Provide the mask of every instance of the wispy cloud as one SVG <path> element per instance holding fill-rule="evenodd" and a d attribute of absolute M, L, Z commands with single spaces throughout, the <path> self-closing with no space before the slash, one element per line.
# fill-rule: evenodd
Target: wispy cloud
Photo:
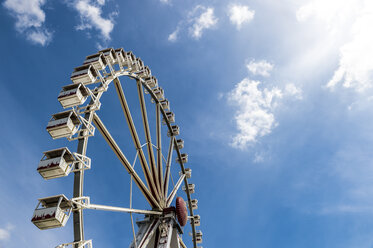
<path fill-rule="evenodd" d="M 52 39 L 52 32 L 50 31 L 44 26 L 46 17 L 42 7 L 46 2 L 46 0 L 6 0 L 3 4 L 4 7 L 9 10 L 11 14 L 16 18 L 16 22 L 15 27 L 18 32 L 26 35 L 27 40 L 35 44 L 43 46 L 47 45 Z"/>
<path fill-rule="evenodd" d="M 197 40 L 201 38 L 205 30 L 214 28 L 218 22 L 218 18 L 215 16 L 213 7 L 206 7 L 201 5 L 197 5 L 192 11 L 188 12 L 186 20 L 180 21 L 175 30 L 168 36 L 168 41 L 175 42 L 179 37 L 180 32 L 187 29 L 189 33 L 189 36 Z"/>
<path fill-rule="evenodd" d="M 298 9 L 297 14 L 298 21 L 303 22 L 311 20 L 315 20 L 327 27 L 331 39 L 337 40 L 343 38 L 344 42 L 339 48 L 339 61 L 338 66 L 333 75 L 327 84 L 327 88 L 334 89 L 341 84 L 343 87 L 352 89 L 358 92 L 362 92 L 373 86 L 373 60 L 371 59 L 373 55 L 373 48 L 371 45 L 373 42 L 373 35 L 371 31 L 371 23 L 373 23 L 373 2 L 361 0 L 356 1 L 350 0 L 343 1 L 329 0 L 325 1 L 317 0 L 312 0 Z"/>
<path fill-rule="evenodd" d="M 255 13 L 255 11 L 250 9 L 249 6 L 235 4 L 228 7 L 229 8 L 228 12 L 231 23 L 235 25 L 238 30 L 240 30 L 243 24 L 251 22 L 253 20 Z"/>
<path fill-rule="evenodd" d="M 249 72 L 254 75 L 258 75 L 266 77 L 268 77 L 274 66 L 274 65 L 270 63 L 265 60 L 255 61 L 256 60 L 251 60 L 250 62 L 246 64 L 246 66 Z"/>
<path fill-rule="evenodd" d="M 265 88 L 261 89 L 260 86 L 261 82 L 248 79 L 250 78 L 245 78 L 235 86 L 235 88 L 229 93 L 228 98 L 229 103 L 238 108 L 235 114 L 235 119 L 238 132 L 233 138 L 231 143 L 232 147 L 242 149 L 246 148 L 249 143 L 253 143 L 257 141 L 257 138 L 269 134 L 276 125 L 274 114 L 272 112 L 278 100 L 282 98 L 282 92 L 279 88 L 275 87 L 271 89 Z"/>
<path fill-rule="evenodd" d="M 102 15 L 102 8 L 105 3 L 105 0 L 99 0 L 95 1 L 91 0 L 76 0 L 72 5 L 74 9 L 78 11 L 81 23 L 75 28 L 78 30 L 86 30 L 95 29 L 100 32 L 100 37 L 103 41 L 107 41 L 111 39 L 110 35 L 114 28 L 114 16 L 118 14 L 117 12 L 112 12 L 106 19 Z"/>
<path fill-rule="evenodd" d="M 0 228 L 0 241 L 3 240 L 1 241 L 6 241 L 10 239 L 11 235 L 11 230 L 15 229 L 14 228 L 14 226 L 10 224 L 9 223 L 6 227 L 2 228 Z"/>

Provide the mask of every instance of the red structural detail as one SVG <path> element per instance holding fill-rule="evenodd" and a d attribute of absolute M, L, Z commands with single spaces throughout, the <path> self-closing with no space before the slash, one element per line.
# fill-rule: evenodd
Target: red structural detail
<path fill-rule="evenodd" d="M 181 226 L 185 226 L 187 222 L 188 216 L 188 212 L 187 210 L 185 201 L 181 197 L 177 197 L 176 200 L 176 211 L 177 219 L 179 223 Z"/>

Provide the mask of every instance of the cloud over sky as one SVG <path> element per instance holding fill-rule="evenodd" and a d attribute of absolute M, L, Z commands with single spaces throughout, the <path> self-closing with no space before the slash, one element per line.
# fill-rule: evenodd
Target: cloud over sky
<path fill-rule="evenodd" d="M 249 6 L 234 4 L 236 5 L 233 5 L 229 6 L 229 16 L 231 23 L 235 25 L 238 30 L 241 29 L 241 28 L 243 24 L 251 22 L 253 20 L 255 13 L 255 11 L 250 9 Z"/>
<path fill-rule="evenodd" d="M 176 41 L 180 32 L 187 29 L 189 33 L 189 36 L 197 40 L 201 38 L 205 30 L 214 28 L 218 22 L 218 18 L 215 16 L 213 7 L 206 7 L 201 5 L 197 5 L 193 10 L 189 11 L 185 20 L 180 21 L 175 30 L 168 36 L 168 40 L 172 42 Z"/>
<path fill-rule="evenodd" d="M 96 2 L 91 0 L 78 0 L 73 4 L 74 8 L 78 11 L 81 22 L 76 28 L 77 30 L 94 29 L 99 31 L 103 40 L 110 40 L 110 34 L 114 27 L 114 22 L 112 17 L 106 18 L 102 17 L 102 7 L 106 1 L 102 0 Z"/>
<path fill-rule="evenodd" d="M 372 1 L 359 0 L 357 1 L 348 0 L 344 1 L 329 0 L 325 1 L 316 0 L 312 0 L 298 9 L 296 14 L 298 21 L 303 22 L 314 20 L 319 22 L 326 26 L 329 33 L 330 39 L 338 40 L 343 38 L 344 43 L 339 49 L 339 61 L 338 66 L 335 70 L 333 75 L 327 83 L 328 88 L 333 89 L 340 85 L 345 88 L 349 88 L 361 93 L 366 89 L 373 87 L 372 74 L 373 76 L 373 49 L 372 45 L 373 39 L 373 34 L 371 31 L 371 23 L 373 23 L 373 5 Z"/>
<path fill-rule="evenodd" d="M 260 61 L 251 60 L 250 62 L 246 64 L 246 66 L 249 72 L 253 75 L 259 75 L 264 77 L 268 77 L 274 66 L 274 65 L 270 63 L 265 60 L 258 60 Z"/>
<path fill-rule="evenodd" d="M 15 27 L 17 32 L 25 34 L 27 39 L 33 43 L 38 44 L 44 46 L 48 44 L 52 39 L 52 34 L 45 26 L 45 20 L 46 18 L 45 13 L 42 9 L 44 4 L 45 6 L 46 0 L 6 0 L 3 4 L 4 7 L 9 10 L 11 14 L 16 18 L 16 22 Z"/>

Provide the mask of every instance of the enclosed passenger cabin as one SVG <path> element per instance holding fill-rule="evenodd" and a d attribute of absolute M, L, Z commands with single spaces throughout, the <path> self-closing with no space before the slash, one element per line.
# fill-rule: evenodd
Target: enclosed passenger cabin
<path fill-rule="evenodd" d="M 76 84 L 82 83 L 83 84 L 90 84 L 95 82 L 97 77 L 97 74 L 94 68 L 91 64 L 86 64 L 88 65 L 83 65 L 75 68 L 73 72 L 70 77 L 72 81 Z"/>
<path fill-rule="evenodd" d="M 192 194 L 195 192 L 195 184 L 188 184 L 189 193 Z M 183 185 L 182 190 L 186 192 L 186 187 L 184 186 Z"/>
<path fill-rule="evenodd" d="M 180 134 L 180 130 L 179 126 L 175 125 L 172 125 L 171 128 L 172 134 L 169 129 L 167 135 L 168 137 L 175 136 L 176 136 Z"/>
<path fill-rule="evenodd" d="M 72 167 L 70 166 L 75 160 L 73 155 L 66 146 L 65 148 L 61 148 L 44 152 L 43 156 L 39 163 L 37 170 L 40 174 L 45 180 L 56 178 L 67 176 L 70 172 Z"/>
<path fill-rule="evenodd" d="M 147 78 L 151 75 L 151 71 L 148 66 L 145 66 L 138 74 L 139 77 L 143 79 Z"/>
<path fill-rule="evenodd" d="M 123 48 L 117 48 L 119 49 L 115 49 L 115 52 L 117 60 L 118 63 L 123 66 L 127 66 L 126 63 L 126 53 L 125 53 Z"/>
<path fill-rule="evenodd" d="M 106 68 L 107 62 L 103 54 L 102 53 L 99 53 L 95 54 L 87 56 L 83 64 L 85 65 L 90 64 L 97 70 L 102 70 Z"/>
<path fill-rule="evenodd" d="M 138 65 L 138 71 L 140 71 L 144 69 L 144 62 L 138 57 L 135 59 Z"/>
<path fill-rule="evenodd" d="M 127 66 L 128 68 L 132 68 L 131 67 L 134 62 L 135 58 L 134 54 L 130 51 L 126 52 L 125 53 L 124 62 L 123 66 Z"/>
<path fill-rule="evenodd" d="M 188 154 L 182 153 L 181 156 L 181 160 L 183 164 L 184 164 L 188 162 Z M 180 163 L 179 157 L 176 157 L 176 162 Z"/>
<path fill-rule="evenodd" d="M 187 179 L 191 178 L 192 169 L 190 168 L 186 168 L 184 169 L 186 178 L 189 178 Z M 182 173 L 183 172 L 180 172 L 180 176 Z"/>
<path fill-rule="evenodd" d="M 196 243 L 202 243 L 202 235 L 203 237 L 202 231 L 198 230 L 197 232 L 196 230 Z"/>
<path fill-rule="evenodd" d="M 193 221 L 195 226 L 200 226 L 200 215 L 194 215 L 192 219 L 192 221 Z"/>
<path fill-rule="evenodd" d="M 192 199 L 191 201 L 192 209 L 194 210 L 198 209 L 198 200 L 196 199 Z"/>
<path fill-rule="evenodd" d="M 164 99 L 164 90 L 160 87 L 159 87 L 152 89 L 152 90 L 156 97 L 159 101 Z"/>
<path fill-rule="evenodd" d="M 153 76 L 148 76 L 150 77 L 146 77 L 144 80 L 146 85 L 151 89 L 158 86 L 158 82 L 156 78 Z"/>
<path fill-rule="evenodd" d="M 161 99 L 160 103 L 163 109 L 164 111 L 165 109 L 165 111 L 170 109 L 170 105 L 168 100 L 166 99 L 162 100 Z"/>
<path fill-rule="evenodd" d="M 184 140 L 180 139 L 177 139 L 176 142 L 177 146 L 179 150 L 183 148 L 184 148 Z M 176 149 L 176 148 L 177 147 L 173 148 Z"/>
<path fill-rule="evenodd" d="M 55 139 L 63 137 L 68 137 L 75 134 L 77 131 L 80 124 L 80 121 L 77 115 L 74 111 L 70 110 L 69 110 L 52 115 L 52 116 L 46 128 L 49 133 L 53 139 Z"/>
<path fill-rule="evenodd" d="M 58 96 L 58 100 L 64 108 L 67 108 L 83 104 L 86 100 L 89 95 L 88 89 L 82 84 L 80 83 L 78 84 L 74 84 L 68 85 L 63 87 Z"/>
<path fill-rule="evenodd" d="M 108 63 L 115 64 L 117 59 L 116 54 L 113 48 L 109 48 L 99 51 L 100 54 L 101 52 L 104 56 L 107 62 Z"/>
<path fill-rule="evenodd" d="M 175 121 L 175 114 L 173 112 L 169 111 L 168 110 L 165 114 L 168 122 L 170 123 L 174 123 Z M 166 119 L 163 118 L 163 119 L 162 123 L 165 124 L 166 124 Z"/>
<path fill-rule="evenodd" d="M 71 213 L 72 206 L 70 201 L 65 197 L 67 196 L 63 195 L 58 195 L 39 199 L 39 202 L 35 210 L 31 221 L 40 229 L 44 230 L 47 229 L 60 227 L 64 227 Z"/>

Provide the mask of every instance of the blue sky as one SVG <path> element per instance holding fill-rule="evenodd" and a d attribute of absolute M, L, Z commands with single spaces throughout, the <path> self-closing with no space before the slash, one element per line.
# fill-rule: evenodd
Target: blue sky
<path fill-rule="evenodd" d="M 120 47 L 131 50 L 149 66 L 163 88 L 175 114 L 189 158 L 188 166 L 193 170 L 191 182 L 197 184 L 194 197 L 198 199 L 204 247 L 291 247 L 373 248 L 373 159 L 371 149 L 373 142 L 372 94 L 373 78 L 373 36 L 371 30 L 373 19 L 373 5 L 371 1 L 358 0 L 212 1 L 149 0 L 141 1 L 94 0 L 6 0 L 1 2 L 0 14 L 2 58 L 0 62 L 2 141 L 0 145 L 0 247 L 53 247 L 73 240 L 72 220 L 62 229 L 39 231 L 30 221 L 37 198 L 63 193 L 72 197 L 72 176 L 45 182 L 35 170 L 44 150 L 67 146 L 74 151 L 77 144 L 62 140 L 52 140 L 45 129 L 51 114 L 63 110 L 56 98 L 62 86 L 70 84 L 69 76 L 73 68 L 81 64 L 86 56 L 104 47 Z M 88 154 L 92 159 L 92 169 L 86 173 L 85 192 L 94 203 L 128 207 L 129 177 L 98 132 L 89 142 Z M 132 236 L 129 215 L 88 210 L 85 214 L 86 237 L 93 240 L 94 247 L 128 246 Z M 132 162 L 134 153 L 127 127 L 113 87 L 102 98 L 103 107 L 98 113 Z M 141 119 L 136 96 L 129 93 L 128 99 L 136 121 Z M 139 192 L 135 191 L 134 207 L 148 208 Z M 125 91 L 136 92 L 134 81 L 122 79 Z M 187 227 L 184 239 L 189 240 Z"/>

